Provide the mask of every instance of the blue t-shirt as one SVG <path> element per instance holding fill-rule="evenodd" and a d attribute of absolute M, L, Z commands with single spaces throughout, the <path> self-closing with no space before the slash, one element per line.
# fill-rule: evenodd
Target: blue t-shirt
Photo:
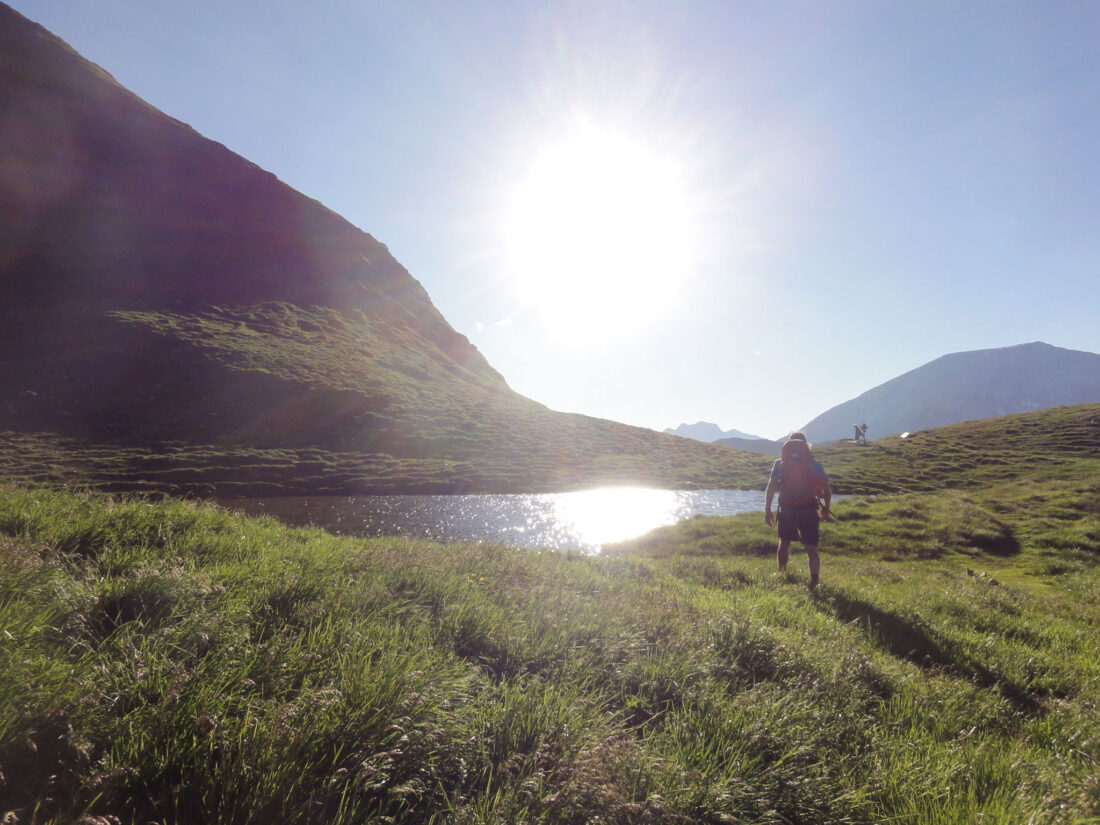
<path fill-rule="evenodd" d="M 771 470 L 770 478 L 778 482 L 781 480 L 780 473 L 780 467 L 782 463 L 782 459 L 776 459 Z M 811 463 L 811 467 L 828 481 L 828 477 L 822 465 L 818 461 L 814 460 Z"/>

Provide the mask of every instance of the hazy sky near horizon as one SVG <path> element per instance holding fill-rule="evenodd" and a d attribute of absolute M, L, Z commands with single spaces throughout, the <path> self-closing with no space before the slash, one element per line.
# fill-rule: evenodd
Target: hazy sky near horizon
<path fill-rule="evenodd" d="M 699 420 L 775 438 L 837 404 L 945 353 L 1042 341 L 1071 349 L 1100 352 L 1100 2 L 893 2 L 889 0 L 656 2 L 354 2 L 79 0 L 8 0 L 144 99 L 271 172 L 379 239 L 425 288 L 448 321 L 472 341 L 515 390 L 549 407 L 660 429 Z"/>

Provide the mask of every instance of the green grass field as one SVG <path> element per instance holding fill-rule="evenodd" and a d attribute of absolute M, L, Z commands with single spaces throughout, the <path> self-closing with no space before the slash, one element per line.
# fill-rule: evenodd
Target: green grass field
<path fill-rule="evenodd" d="M 1100 819 L 1100 458 L 1095 448 L 1052 454 L 1026 442 L 997 452 L 1013 476 L 955 484 L 947 468 L 936 490 L 858 497 L 835 505 L 838 521 L 824 526 L 822 585 L 809 591 L 804 556 L 796 552 L 786 575 L 775 574 L 774 537 L 758 514 L 683 522 L 594 557 L 391 539 L 355 540 L 236 516 L 211 505 L 14 486 L 0 488 L 0 812 L 21 823 L 431 823 L 1096 823 Z M 952 469 L 973 458 L 951 452 L 977 426 L 987 437 L 1022 422 L 1014 417 L 934 431 L 942 446 L 930 463 Z M 1050 411 L 1051 439 L 1074 438 L 1080 415 Z M 850 458 L 875 461 L 887 442 Z"/>

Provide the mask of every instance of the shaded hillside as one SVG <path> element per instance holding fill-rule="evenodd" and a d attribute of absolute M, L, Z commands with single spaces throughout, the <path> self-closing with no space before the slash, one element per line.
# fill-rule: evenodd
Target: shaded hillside
<path fill-rule="evenodd" d="M 579 416 L 549 415 L 543 432 L 526 427 L 528 438 L 543 434 L 547 440 L 515 441 L 483 455 L 464 460 L 401 457 L 392 454 L 303 448 L 271 448 L 179 442 L 129 447 L 61 437 L 54 433 L 0 433 L 0 479 L 29 483 L 123 491 L 131 490 L 218 497 L 323 494 L 502 492 L 544 492 L 632 484 L 678 488 L 725 488 L 760 489 L 765 484 L 771 459 L 715 448 L 703 451 L 691 447 L 678 451 L 646 429 L 613 427 L 604 422 Z"/>
<path fill-rule="evenodd" d="M 0 256 L 3 272 L 0 293 L 5 309 L 4 340 L 37 351 L 56 351 L 59 337 L 74 338 L 76 333 L 58 322 L 90 323 L 112 310 L 165 309 L 188 312 L 212 305 L 245 305 L 264 300 L 282 300 L 304 306 L 316 304 L 366 312 L 376 321 L 411 331 L 478 376 L 500 380 L 466 340 L 451 329 L 434 308 L 425 292 L 376 240 L 266 172 L 141 101 L 45 31 L 3 6 L 0 36 L 0 93 L 3 104 L 0 138 L 5 167 L 0 203 L 5 229 Z"/>
<path fill-rule="evenodd" d="M 18 478 L 53 477 L 82 466 L 87 482 L 109 486 L 151 485 L 169 491 L 217 489 L 253 481 L 286 489 L 543 489 L 610 481 L 757 487 L 753 458 L 611 422 L 558 414 L 512 392 L 469 341 L 449 327 L 421 287 L 378 241 L 258 167 L 143 102 L 40 27 L 0 4 L 0 224 L 0 429 L 14 452 L 3 462 Z M 323 453 L 322 464 L 343 467 L 342 480 L 314 487 L 295 466 L 271 478 L 242 478 L 243 455 L 279 451 Z M 171 484 L 146 478 L 139 466 L 186 454 Z M 109 457 L 111 449 L 134 458 L 128 469 L 107 471 L 86 456 Z M 29 454 L 52 456 L 23 466 Z"/>
<path fill-rule="evenodd" d="M 870 438 L 949 425 L 968 420 L 1032 411 L 1049 407 L 1100 401 L 1100 354 L 1069 350 L 1038 342 L 1023 345 L 949 354 L 893 379 L 823 413 L 802 428 L 812 441 L 821 442 L 852 438 L 854 425 L 867 422 Z"/>

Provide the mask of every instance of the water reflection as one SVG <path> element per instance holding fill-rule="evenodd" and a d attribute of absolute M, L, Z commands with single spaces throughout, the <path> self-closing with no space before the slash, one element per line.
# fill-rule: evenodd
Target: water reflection
<path fill-rule="evenodd" d="M 597 552 L 603 545 L 642 535 L 651 530 L 697 514 L 726 515 L 763 509 L 762 491 L 709 490 L 686 491 L 642 488 L 606 488 L 594 490 L 554 494 L 418 495 L 236 499 L 221 501 L 224 505 L 251 514 L 268 514 L 294 525 L 316 525 L 336 533 L 361 536 L 402 535 L 445 541 L 468 541 L 498 543 L 524 547 Z"/>
<path fill-rule="evenodd" d="M 597 490 L 559 494 L 553 498 L 554 518 L 583 546 L 598 548 L 602 545 L 641 535 L 657 527 L 675 523 L 680 509 L 677 491 L 653 489 L 609 488 Z"/>

